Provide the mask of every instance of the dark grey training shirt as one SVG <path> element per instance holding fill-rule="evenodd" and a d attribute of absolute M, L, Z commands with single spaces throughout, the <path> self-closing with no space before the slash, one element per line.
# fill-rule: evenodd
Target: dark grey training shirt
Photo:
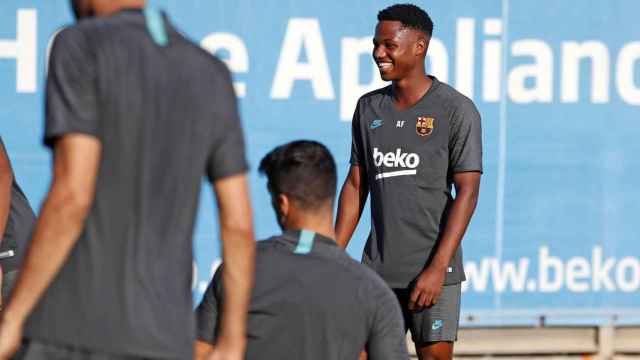
<path fill-rule="evenodd" d="M 202 178 L 206 173 L 211 181 L 247 171 L 235 96 L 228 71 L 224 64 L 185 38 L 164 18 L 160 18 L 169 42 L 163 47 L 153 40 L 141 10 L 125 10 L 108 17 L 82 21 L 62 31 L 53 43 L 46 90 L 46 143 L 51 144 L 64 134 L 81 133 L 96 137 L 102 145 L 95 199 L 77 244 L 28 322 L 25 336 L 45 342 L 80 347 L 115 354 L 132 354 L 143 357 L 186 359 L 191 358 L 195 326 L 192 308 L 191 280 L 192 268 L 192 234 Z"/>
<path fill-rule="evenodd" d="M 455 172 L 482 171 L 482 148 L 480 115 L 471 101 L 451 87 L 432 76 L 433 84 L 429 91 L 411 108 L 399 110 L 394 106 L 390 86 L 369 93 L 360 98 L 353 119 L 351 164 L 363 167 L 366 173 L 371 195 L 371 210 L 372 226 L 363 257 L 363 261 L 379 273 L 393 288 L 404 288 L 410 285 L 432 258 L 440 235 L 446 224 L 447 214 L 452 201 L 452 177 Z M 463 281 L 462 252 L 460 247 L 452 260 L 446 275 L 445 284 L 454 284 Z"/>
<path fill-rule="evenodd" d="M 256 278 L 249 313 L 247 359 L 280 359 L 331 360 L 357 359 L 360 351 L 368 344 L 369 358 L 373 360 L 408 359 L 401 313 L 398 302 L 393 293 L 375 273 L 353 260 L 330 239 L 307 231 L 289 231 L 280 236 L 258 242 L 256 265 Z M 197 310 L 198 338 L 211 344 L 217 336 L 222 298 L 221 270 L 218 269 Z"/>
<path fill-rule="evenodd" d="M 35 223 L 35 215 L 26 197 L 17 182 L 14 174 L 11 190 L 10 209 L 4 232 L 0 246 L 0 252 L 13 250 L 15 255 L 9 258 L 0 260 L 0 264 L 4 273 L 10 272 L 18 269 L 24 257 L 26 248 L 31 236 Z M 0 136 L 0 152 L 4 148 L 4 144 Z"/>

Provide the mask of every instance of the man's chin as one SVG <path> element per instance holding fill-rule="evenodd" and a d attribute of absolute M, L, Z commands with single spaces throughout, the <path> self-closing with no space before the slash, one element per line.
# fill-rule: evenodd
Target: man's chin
<path fill-rule="evenodd" d="M 380 72 L 380 76 L 383 81 L 392 81 L 393 79 L 391 75 L 392 74 Z"/>

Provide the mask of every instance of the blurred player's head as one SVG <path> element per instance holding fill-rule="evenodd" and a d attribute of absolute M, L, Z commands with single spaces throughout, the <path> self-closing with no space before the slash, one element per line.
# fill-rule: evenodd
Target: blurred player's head
<path fill-rule="evenodd" d="M 136 8 L 145 6 L 145 0 L 71 0 L 71 4 L 76 18 L 78 19 L 96 16 L 103 16 L 108 15 L 123 8 L 127 8 L 131 7 Z"/>
<path fill-rule="evenodd" d="M 415 73 L 424 74 L 424 62 L 433 29 L 433 23 L 428 14 L 420 8 L 411 4 L 397 4 L 380 11 L 377 16 L 378 22 L 375 33 L 373 55 L 375 61 L 378 66 L 382 79 L 386 81 L 397 81 L 408 77 Z"/>
<path fill-rule="evenodd" d="M 285 230 L 310 218 L 318 218 L 332 222 L 333 207 L 336 191 L 337 178 L 335 161 L 327 148 L 318 142 L 302 140 L 288 143 L 277 147 L 266 155 L 260 162 L 259 171 L 266 176 L 268 181 L 267 185 L 272 198 L 272 203 L 280 225 Z"/>

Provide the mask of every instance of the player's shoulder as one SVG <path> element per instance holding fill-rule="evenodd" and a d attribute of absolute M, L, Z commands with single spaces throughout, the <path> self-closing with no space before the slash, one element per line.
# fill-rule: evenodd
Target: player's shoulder
<path fill-rule="evenodd" d="M 438 89 L 437 94 L 440 101 L 444 103 L 445 107 L 449 108 L 451 111 L 455 111 L 472 109 L 476 109 L 474 102 L 468 97 L 460 92 L 450 85 L 442 81 L 438 81 Z"/>
<path fill-rule="evenodd" d="M 365 106 L 381 102 L 379 101 L 386 97 L 390 94 L 391 85 L 381 88 L 376 89 L 372 91 L 368 92 L 361 96 L 358 100 L 358 106 Z"/>
<path fill-rule="evenodd" d="M 78 22 L 78 23 L 71 25 L 66 26 L 60 29 L 56 34 L 53 40 L 52 45 L 52 49 L 62 46 L 66 47 L 71 46 L 80 46 L 88 44 L 88 38 L 91 33 L 90 29 L 85 22 Z"/>
<path fill-rule="evenodd" d="M 209 79 L 214 78 L 214 80 L 218 79 L 230 80 L 231 76 L 230 71 L 225 63 L 216 56 L 198 45 L 184 34 L 180 34 L 183 40 L 182 43 L 183 48 L 180 53 L 184 54 L 184 61 L 190 63 L 190 67 L 199 69 L 200 75 L 205 75 L 204 78 Z M 211 84 L 214 85 L 215 81 Z"/>
<path fill-rule="evenodd" d="M 225 63 L 216 56 L 205 49 L 199 45 L 192 39 L 187 35 L 176 29 L 177 34 L 185 51 L 187 51 L 190 57 L 196 60 L 199 60 L 205 63 L 211 67 L 211 69 L 216 70 L 220 72 L 227 72 L 228 69 Z"/>
<path fill-rule="evenodd" d="M 280 236 L 272 236 L 267 238 L 256 241 L 256 251 L 260 253 L 267 252 L 268 252 L 275 247 L 277 247 L 277 242 L 279 238 L 280 240 Z"/>

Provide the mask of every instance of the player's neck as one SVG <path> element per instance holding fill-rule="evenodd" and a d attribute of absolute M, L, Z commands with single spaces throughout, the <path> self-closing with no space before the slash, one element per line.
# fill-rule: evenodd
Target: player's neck
<path fill-rule="evenodd" d="M 416 74 L 394 82 L 392 84 L 392 89 L 394 104 L 400 109 L 405 109 L 411 107 L 416 103 L 428 92 L 432 85 L 433 80 L 422 71 Z"/>
<path fill-rule="evenodd" d="M 328 213 L 323 211 L 318 213 L 290 214 L 287 219 L 285 226 L 285 229 L 290 230 L 308 230 L 328 238 L 335 240 L 335 233 L 333 223 L 333 217 L 331 211 Z"/>
<path fill-rule="evenodd" d="M 96 1 L 94 6 L 95 10 L 95 14 L 98 16 L 109 16 L 115 13 L 124 9 L 141 9 L 145 7 L 145 0 L 118 0 L 116 1 Z"/>

